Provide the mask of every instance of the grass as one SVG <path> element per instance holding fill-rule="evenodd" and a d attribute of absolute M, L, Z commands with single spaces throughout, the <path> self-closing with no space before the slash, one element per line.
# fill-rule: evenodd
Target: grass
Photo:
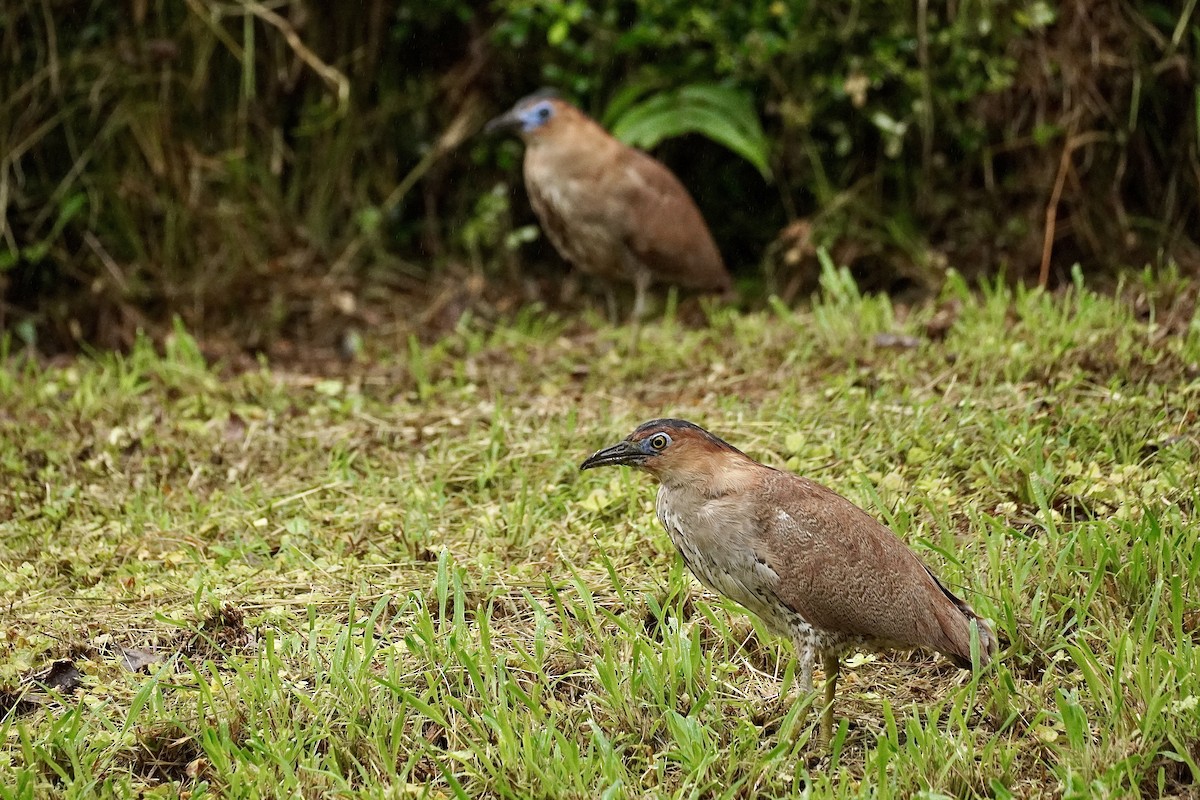
<path fill-rule="evenodd" d="M 1194 796 L 1200 781 L 1200 530 L 1197 522 L 1200 398 L 1200 327 L 1180 278 L 1143 276 L 1114 299 L 1076 287 L 1056 296 L 995 286 L 973 295 L 954 281 L 938 304 L 898 309 L 829 271 L 822 299 L 807 310 L 708 311 L 708 326 L 687 327 L 670 310 L 631 347 L 628 331 L 529 311 L 498 328 L 465 318 L 454 335 L 429 345 L 381 333 L 367 344 L 371 358 L 336 375 L 310 376 L 267 367 L 235 375 L 208 365 L 183 330 L 164 345 L 49 365 L 7 354 L 0 393 L 0 798 L 121 796 L 618 798 L 625 797 L 1019 797 Z M 925 653 L 867 654 L 851 659 L 838 695 L 841 726 L 829 750 L 814 744 L 815 717 L 796 694 L 790 646 L 692 581 L 654 518 L 652 482 L 628 471 L 577 472 L 579 461 L 649 417 L 679 415 L 703 424 L 761 460 L 821 480 L 881 516 L 998 628 L 1002 659 L 974 678 Z M 68 658 L 82 675 L 76 692 L 47 690 L 44 669 Z M 878 334 L 916 337 L 897 349 Z"/>

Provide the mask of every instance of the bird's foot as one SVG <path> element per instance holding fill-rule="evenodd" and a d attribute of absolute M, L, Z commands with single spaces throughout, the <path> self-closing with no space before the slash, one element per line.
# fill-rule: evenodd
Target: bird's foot
<path fill-rule="evenodd" d="M 765 735 L 777 735 L 780 741 L 794 741 L 800 738 L 809 727 L 810 715 L 816 701 L 816 695 L 812 692 L 805 692 L 801 690 L 795 690 L 785 693 L 781 693 L 763 703 L 754 719 L 755 724 L 760 725 Z"/>

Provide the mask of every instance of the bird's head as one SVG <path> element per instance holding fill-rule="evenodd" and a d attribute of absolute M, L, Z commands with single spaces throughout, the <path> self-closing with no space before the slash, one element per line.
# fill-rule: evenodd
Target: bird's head
<path fill-rule="evenodd" d="M 484 133 L 492 133 L 514 131 L 526 141 L 543 136 L 555 129 L 563 118 L 571 114 L 573 107 L 560 98 L 554 90 L 544 89 L 520 99 L 510 110 L 488 122 L 484 129 Z"/>
<path fill-rule="evenodd" d="M 672 482 L 696 479 L 709 475 L 732 460 L 739 464 L 750 461 L 741 451 L 693 423 L 678 419 L 657 419 L 642 424 L 624 440 L 596 452 L 581 464 L 580 470 L 613 465 L 630 466 L 646 470 L 665 482 Z"/>

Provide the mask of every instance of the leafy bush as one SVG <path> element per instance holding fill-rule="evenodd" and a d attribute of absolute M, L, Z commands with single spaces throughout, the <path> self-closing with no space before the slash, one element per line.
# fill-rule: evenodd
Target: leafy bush
<path fill-rule="evenodd" d="M 525 84 L 551 83 L 571 91 L 598 115 L 608 97 L 619 110 L 627 94 L 663 93 L 646 101 L 662 107 L 678 88 L 713 81 L 750 94 L 763 121 L 779 197 L 760 190 L 748 198 L 746 184 L 719 171 L 699 175 L 702 205 L 707 193 L 735 208 L 781 205 L 789 217 L 812 217 L 818 243 L 850 242 L 840 252 L 865 264 L 867 285 L 891 285 L 898 278 L 932 286 L 947 262 L 976 275 L 1006 268 L 1015 276 L 1035 276 L 1043 248 L 1044 218 L 1065 148 L 1075 150 L 1090 173 L 1069 182 L 1060 200 L 1067 240 L 1058 246 L 1060 270 L 1080 257 L 1110 268 L 1169 252 L 1180 258 L 1191 252 L 1181 233 L 1200 224 L 1200 208 L 1173 192 L 1174 204 L 1147 204 L 1147 187 L 1110 187 L 1133 176 L 1126 168 L 1132 151 L 1108 143 L 1139 148 L 1144 170 L 1161 184 L 1197 188 L 1196 119 L 1177 118 L 1169 139 L 1157 125 L 1139 121 L 1139 109 L 1189 108 L 1196 103 L 1196 38 L 1182 37 L 1191 15 L 1153 2 L 1126 8 L 1112 2 L 1021 0 L 984 3 L 906 5 L 877 0 L 847 4 L 760 0 L 705 9 L 680 0 L 592 4 L 546 0 L 498 0 L 494 37 L 506 72 L 525 75 Z M 1135 208 L 1144 217 L 1120 230 L 1097 221 L 1123 218 Z M 1131 241 L 1127 230 L 1157 226 L 1159 234 Z M 1174 85 L 1160 78 L 1166 64 L 1179 68 Z M 1091 129 L 1092 140 L 1071 143 L 1070 133 Z M 754 250 L 760 252 L 770 234 L 759 229 Z M 606 121 L 622 121 L 610 108 Z"/>
<path fill-rule="evenodd" d="M 866 287 L 936 286 L 946 264 L 978 278 L 1000 271 L 1031 280 L 1045 261 L 1051 280 L 1081 258 L 1094 270 L 1171 257 L 1193 266 L 1200 223 L 1195 3 L 1005 0 L 951 4 L 761 0 L 705 6 L 681 0 L 493 0 L 485 6 L 466 0 L 367 0 L 351 15 L 335 4 L 297 2 L 276 8 L 246 0 L 124 5 L 77 0 L 0 7 L 0 181 L 0 328 L 17 328 L 44 344 L 87 341 L 119 345 L 178 312 L 193 330 L 224 326 L 245 345 L 266 346 L 281 332 L 334 341 L 354 313 L 326 307 L 341 292 L 364 298 L 381 286 L 417 293 L 445 267 L 510 274 L 512 251 L 558 263 L 548 250 L 524 247 L 532 217 L 518 190 L 505 205 L 496 183 L 519 184 L 519 146 L 469 136 L 487 116 L 541 85 L 553 85 L 619 134 L 655 151 L 693 191 L 734 271 L 753 278 L 781 228 L 802 221 L 806 248 L 825 243 Z"/>
<path fill-rule="evenodd" d="M 765 178 L 769 176 L 768 145 L 750 97 L 743 92 L 723 86 L 708 84 L 688 84 L 677 90 L 656 92 L 646 99 L 638 100 L 636 94 L 628 92 L 610 104 L 604 118 L 614 136 L 635 147 L 651 149 L 666 139 L 688 133 L 699 133 L 726 147 L 754 165 Z"/>

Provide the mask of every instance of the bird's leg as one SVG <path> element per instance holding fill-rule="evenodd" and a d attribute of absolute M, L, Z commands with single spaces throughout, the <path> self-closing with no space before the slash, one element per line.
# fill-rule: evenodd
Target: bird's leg
<path fill-rule="evenodd" d="M 811 642 L 807 640 L 802 640 L 795 643 L 799 664 L 799 679 L 801 691 L 806 694 L 811 694 L 813 690 L 813 670 L 815 654 Z"/>
<path fill-rule="evenodd" d="M 631 337 L 630 346 L 632 351 L 638 351 L 640 347 L 640 339 L 643 319 L 646 311 L 646 293 L 651 281 L 651 274 L 644 269 L 635 267 L 632 272 L 635 291 L 635 300 L 630 319 L 631 325 Z"/>
<path fill-rule="evenodd" d="M 827 745 L 832 741 L 833 723 L 833 711 L 836 687 L 840 669 L 840 660 L 837 654 L 832 652 L 826 652 L 822 654 L 823 667 L 825 674 L 824 708 L 822 713 L 820 731 L 820 739 Z"/>
<path fill-rule="evenodd" d="M 579 269 L 572 269 L 567 272 L 560 286 L 559 297 L 559 301 L 566 304 L 570 304 L 581 291 L 582 278 Z"/>
<path fill-rule="evenodd" d="M 793 640 L 798 668 L 798 681 L 801 694 L 801 703 L 811 698 L 813 691 L 813 670 L 815 653 L 814 642 L 801 632 Z M 796 721 L 797 726 L 802 726 L 811 707 L 811 703 Z M 782 693 L 776 699 L 784 709 L 787 703 Z"/>
<path fill-rule="evenodd" d="M 651 275 L 646 269 L 635 269 L 634 274 L 635 300 L 632 315 L 632 319 L 635 324 L 639 323 L 644 318 L 646 309 L 646 296 L 651 280 Z"/>
<path fill-rule="evenodd" d="M 606 284 L 604 288 L 609 322 L 615 326 L 620 324 L 616 291 L 611 285 Z"/>

